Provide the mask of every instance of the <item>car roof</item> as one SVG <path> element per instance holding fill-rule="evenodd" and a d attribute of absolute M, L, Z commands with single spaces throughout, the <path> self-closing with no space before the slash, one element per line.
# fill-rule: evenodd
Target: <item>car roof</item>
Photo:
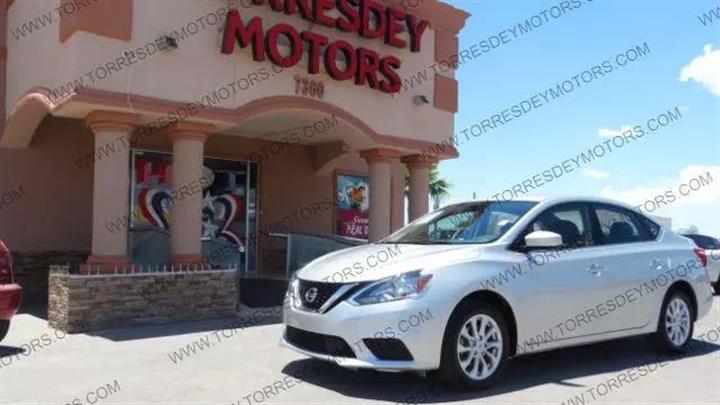
<path fill-rule="evenodd" d="M 508 200 L 498 200 L 501 202 L 508 202 L 513 201 L 542 203 L 544 205 L 550 205 L 558 203 L 575 202 L 590 202 L 603 203 L 615 205 L 630 209 L 634 209 L 634 207 L 622 202 L 606 198 L 593 196 L 555 196 L 551 197 L 543 196 L 534 196 L 525 196 Z M 495 201 L 489 199 L 487 200 L 482 200 L 468 201 L 464 203 L 476 203 L 490 201 Z"/>

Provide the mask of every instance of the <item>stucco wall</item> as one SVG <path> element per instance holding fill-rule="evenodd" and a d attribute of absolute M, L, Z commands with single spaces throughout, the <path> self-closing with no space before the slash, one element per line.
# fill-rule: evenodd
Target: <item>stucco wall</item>
<path fill-rule="evenodd" d="M 90 153 L 93 147 L 93 139 L 89 131 L 81 121 L 48 117 L 40 126 L 30 148 L 17 150 L 0 148 L 0 194 L 9 190 L 22 190 L 21 194 L 0 207 L 0 236 L 12 251 L 33 252 L 58 250 L 67 251 L 89 251 L 91 242 L 93 172 L 92 167 L 82 170 L 73 164 L 74 158 L 82 153 Z"/>
<path fill-rule="evenodd" d="M 240 78 L 247 78 L 262 68 L 271 69 L 270 62 L 254 62 L 249 49 L 237 50 L 231 56 L 220 53 L 223 22 L 191 30 L 194 34 L 182 34 L 192 23 L 227 6 L 228 0 L 174 2 L 170 8 L 165 0 L 134 1 L 132 16 L 132 40 L 124 41 L 82 32 L 75 33 L 62 44 L 59 40 L 57 23 L 40 29 L 18 40 L 12 38 L 8 42 L 8 87 L 6 98 L 9 110 L 30 89 L 40 86 L 50 89 L 76 85 L 123 94 L 131 94 L 181 102 L 199 100 L 203 95 Z M 353 44 L 375 50 L 382 55 L 395 55 L 402 60 L 401 77 L 406 78 L 425 70 L 428 74 L 428 80 L 417 84 L 412 90 L 395 97 L 367 87 L 355 86 L 352 80 L 341 82 L 331 79 L 324 71 L 311 77 L 324 81 L 326 87 L 324 101 L 350 112 L 379 134 L 437 142 L 444 140 L 453 132 L 453 113 L 432 108 L 435 80 L 430 66 L 435 64 L 435 33 L 431 27 L 422 36 L 422 52 L 416 53 L 387 46 L 380 40 L 370 40 L 315 24 L 311 28 L 309 23 L 297 17 L 274 12 L 265 5 L 240 9 L 244 19 L 259 15 L 267 28 L 281 21 L 292 25 L 300 31 L 311 30 L 334 39 L 343 39 Z M 295 87 L 294 75 L 308 76 L 305 62 L 219 103 L 219 107 L 232 108 L 266 97 L 293 94 Z M 131 66 L 110 74 L 101 80 L 95 80 L 88 74 L 111 63 L 126 51 L 144 47 L 164 35 L 172 35 L 177 32 L 182 36 L 178 49 L 157 54 Z M 16 3 L 9 9 L 9 25 L 11 29 L 57 7 L 57 1 L 42 0 Z M 430 106 L 414 106 L 413 97 L 420 93 L 430 99 Z M 73 111 L 60 111 L 56 113 L 72 116 Z M 54 68 L 47 69 L 49 62 Z"/>
<path fill-rule="evenodd" d="M 93 137 L 83 121 L 52 118 L 47 118 L 40 127 L 29 149 L 0 149 L 0 197 L 5 193 L 8 204 L 0 203 L 0 235 L 12 251 L 25 254 L 52 251 L 90 251 L 91 242 L 93 166 L 84 160 L 93 150 Z M 259 160 L 259 217 L 258 230 L 262 232 L 293 231 L 323 234 L 334 234 L 333 210 L 327 207 L 333 199 L 334 174 L 318 175 L 315 170 L 315 152 L 313 146 L 283 145 L 274 154 L 257 154 L 268 146 L 268 142 L 217 134 L 210 137 L 206 146 L 206 156 L 243 160 L 249 156 L 265 156 Z M 337 159 L 335 167 L 343 171 L 367 173 L 367 164 L 356 154 L 348 154 Z M 170 152 L 171 144 L 166 137 L 157 134 L 133 145 L 138 148 Z M 299 216 L 295 214 L 305 208 L 312 208 L 319 203 L 323 204 L 323 210 L 314 210 L 312 215 Z M 276 228 L 278 223 L 290 224 L 290 227 Z M 282 220 L 289 216 L 295 218 L 290 222 Z"/>

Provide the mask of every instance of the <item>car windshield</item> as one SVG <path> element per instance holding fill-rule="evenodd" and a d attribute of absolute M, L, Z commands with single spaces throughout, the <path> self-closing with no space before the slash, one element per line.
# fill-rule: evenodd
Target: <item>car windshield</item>
<path fill-rule="evenodd" d="M 516 221 L 537 204 L 536 202 L 522 201 L 507 201 L 505 202 L 481 202 L 453 205 L 423 216 L 384 240 L 383 243 L 430 244 L 476 244 L 489 243 L 498 239 L 514 225 Z"/>

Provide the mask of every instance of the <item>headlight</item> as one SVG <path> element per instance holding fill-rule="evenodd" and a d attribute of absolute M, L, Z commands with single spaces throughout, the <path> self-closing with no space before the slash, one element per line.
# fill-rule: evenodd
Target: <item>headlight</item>
<path fill-rule="evenodd" d="M 296 308 L 302 305 L 299 296 L 299 280 L 297 276 L 297 271 L 291 277 L 289 284 L 288 290 L 286 294 L 286 298 L 289 302 L 289 304 L 292 308 Z"/>
<path fill-rule="evenodd" d="M 421 271 L 413 271 L 376 282 L 365 288 L 348 300 L 352 305 L 364 305 L 388 302 L 417 297 L 426 291 L 433 275 L 421 275 Z"/>

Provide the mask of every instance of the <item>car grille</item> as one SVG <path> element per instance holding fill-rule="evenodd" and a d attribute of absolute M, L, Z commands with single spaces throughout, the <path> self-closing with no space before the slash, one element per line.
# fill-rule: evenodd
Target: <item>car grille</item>
<path fill-rule="evenodd" d="M 351 347 L 341 337 L 320 334 L 299 329 L 293 327 L 287 326 L 285 332 L 286 341 L 296 347 L 314 353 L 336 357 L 347 358 L 355 358 L 356 356 Z"/>
<path fill-rule="evenodd" d="M 303 308 L 308 310 L 317 311 L 329 300 L 332 295 L 338 291 L 343 285 L 342 283 L 329 283 L 315 282 L 300 280 L 299 283 L 299 293 L 301 302 Z M 309 293 L 313 288 L 315 293 Z M 314 298 L 311 300 L 308 298 Z"/>

